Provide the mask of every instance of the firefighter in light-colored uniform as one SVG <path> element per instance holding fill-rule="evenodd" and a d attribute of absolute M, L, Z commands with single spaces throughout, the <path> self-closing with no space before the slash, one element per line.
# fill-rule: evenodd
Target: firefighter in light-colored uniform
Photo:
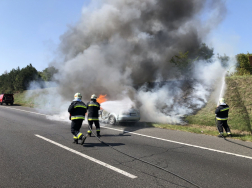
<path fill-rule="evenodd" d="M 88 116 L 88 122 L 91 129 L 92 129 L 93 122 L 95 124 L 96 128 L 96 132 L 98 137 L 100 137 L 100 131 L 99 116 L 100 104 L 96 101 L 97 97 L 94 93 L 91 97 L 91 102 L 90 100 L 87 104 Z M 91 130 L 88 130 L 88 135 L 91 136 Z"/>
<path fill-rule="evenodd" d="M 85 141 L 86 137 L 80 131 L 80 129 L 82 125 L 83 120 L 85 120 L 85 114 L 87 110 L 87 108 L 84 102 L 81 101 L 81 99 L 82 97 L 80 93 L 76 93 L 74 96 L 74 99 L 68 109 L 68 111 L 70 114 L 69 119 L 72 121 L 71 126 L 71 132 L 74 136 L 73 135 L 74 141 L 74 143 L 78 144 L 78 140 L 81 140 L 81 144 L 83 145 Z"/>
<path fill-rule="evenodd" d="M 220 98 L 219 102 L 220 104 L 216 109 L 215 111 L 217 123 L 217 127 L 219 132 L 219 136 L 217 137 L 223 137 L 223 126 L 225 130 L 228 135 L 228 136 L 232 136 L 231 135 L 230 129 L 227 123 L 228 118 L 229 106 L 225 103 L 225 99 L 224 98 Z"/>

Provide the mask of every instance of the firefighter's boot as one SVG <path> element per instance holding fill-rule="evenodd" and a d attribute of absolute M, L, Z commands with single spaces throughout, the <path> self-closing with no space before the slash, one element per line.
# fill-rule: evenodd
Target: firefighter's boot
<path fill-rule="evenodd" d="M 101 138 L 99 137 L 101 137 L 100 132 L 100 131 L 95 132 L 97 133 L 97 137 Z"/>
<path fill-rule="evenodd" d="M 87 134 L 86 136 L 82 135 L 81 140 L 81 145 L 83 145 L 84 144 L 87 137 Z"/>
<path fill-rule="evenodd" d="M 75 137 L 73 137 L 73 142 L 74 144 L 78 144 L 78 137 L 73 136 Z"/>
<path fill-rule="evenodd" d="M 78 139 L 74 139 L 73 142 L 74 144 L 78 144 Z"/>
<path fill-rule="evenodd" d="M 90 130 L 87 131 L 89 137 L 91 137 L 92 131 Z"/>
<path fill-rule="evenodd" d="M 219 133 L 218 137 L 221 138 L 223 138 L 223 133 Z"/>

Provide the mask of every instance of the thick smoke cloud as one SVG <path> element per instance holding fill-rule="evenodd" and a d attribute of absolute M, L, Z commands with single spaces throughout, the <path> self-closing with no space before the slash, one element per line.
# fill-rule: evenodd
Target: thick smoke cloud
<path fill-rule="evenodd" d="M 85 97 L 89 97 L 92 93 L 105 94 L 112 98 L 118 98 L 123 92 L 130 92 L 130 87 L 150 81 L 155 81 L 159 76 L 164 80 L 174 77 L 173 67 L 169 62 L 172 56 L 180 52 L 190 51 L 192 53 L 199 48 L 206 33 L 207 20 L 202 24 L 199 16 L 204 7 L 206 1 L 200 0 L 189 0 L 191 1 L 177 0 L 162 1 L 160 0 L 141 0 L 137 1 L 131 0 L 105 0 L 101 1 L 92 1 L 89 7 L 84 8 L 80 22 L 75 26 L 69 29 L 61 38 L 60 50 L 65 59 L 58 67 L 60 69 L 58 77 L 61 87 L 60 93 L 67 98 L 72 97 L 73 93 L 77 91 L 82 92 Z M 215 8 L 219 1 L 211 1 Z M 220 11 L 216 20 L 222 19 Z M 219 7 L 223 7 L 223 3 L 218 3 Z M 215 13 L 220 8 L 211 10 Z M 203 36 L 201 31 L 204 31 Z"/>
<path fill-rule="evenodd" d="M 179 116 L 193 112 L 194 109 L 202 107 L 206 102 L 209 95 L 210 84 L 203 78 L 198 78 L 202 73 L 197 71 L 196 64 L 193 69 L 197 74 L 191 74 L 191 80 L 205 80 L 200 82 L 190 81 L 184 82 L 185 78 L 178 71 L 174 65 L 168 61 L 179 52 L 184 52 L 189 51 L 191 55 L 196 53 L 205 37 L 223 18 L 225 14 L 225 7 L 223 2 L 218 0 L 137 0 L 93 0 L 88 7 L 83 8 L 82 16 L 79 22 L 60 37 L 61 41 L 59 48 L 62 60 L 54 65 L 59 69 L 59 73 L 55 77 L 59 84 L 57 91 L 63 100 L 71 100 L 75 92 L 81 92 L 85 101 L 93 94 L 107 94 L 108 100 L 121 100 L 126 97 L 131 99 L 141 111 L 143 120 L 152 121 L 174 123 L 181 123 Z M 181 81 L 168 82 L 159 87 L 155 86 L 150 89 L 145 87 L 145 82 L 150 82 L 172 80 L 176 79 Z M 207 10 L 209 15 L 202 21 L 202 14 L 203 10 Z M 185 94 L 187 86 L 190 91 L 185 98 L 190 100 L 181 100 Z M 211 9 L 205 9 L 206 5 L 211 6 Z"/>

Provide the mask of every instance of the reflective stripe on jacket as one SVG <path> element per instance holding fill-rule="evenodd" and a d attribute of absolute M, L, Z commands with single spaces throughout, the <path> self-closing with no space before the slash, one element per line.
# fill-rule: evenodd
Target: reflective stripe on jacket
<path fill-rule="evenodd" d="M 100 109 L 100 104 L 98 102 L 97 103 L 95 99 L 90 99 L 92 100 L 87 103 L 88 115 L 88 120 L 91 121 L 98 121 L 99 119 L 99 113 L 98 113 Z"/>
<path fill-rule="evenodd" d="M 99 119 L 100 118 L 94 117 L 88 117 L 88 121 L 98 121 Z"/>
<path fill-rule="evenodd" d="M 81 119 L 85 120 L 85 116 L 81 115 L 73 116 L 71 114 L 71 120 L 74 120 Z"/>
<path fill-rule="evenodd" d="M 219 105 L 216 109 L 215 113 L 216 115 L 216 119 L 221 121 L 228 120 L 229 107 L 226 103 L 225 105 Z"/>
<path fill-rule="evenodd" d="M 85 120 L 85 113 L 87 112 L 87 108 L 84 102 L 80 101 L 73 101 L 70 106 L 69 105 L 68 111 L 71 115 L 71 120 L 76 120 L 81 119 Z"/>

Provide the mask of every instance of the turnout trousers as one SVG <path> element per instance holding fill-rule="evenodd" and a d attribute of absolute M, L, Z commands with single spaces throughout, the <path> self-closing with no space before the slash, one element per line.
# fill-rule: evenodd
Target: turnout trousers
<path fill-rule="evenodd" d="M 230 129 L 227 123 L 227 120 L 217 120 L 217 124 L 218 130 L 220 133 L 223 133 L 223 126 L 224 128 L 226 132 L 226 133 L 230 133 Z"/>
<path fill-rule="evenodd" d="M 93 123 L 95 124 L 97 135 L 100 135 L 100 127 L 99 120 L 89 120 L 88 123 L 92 131 L 92 127 Z M 89 129 L 88 131 L 89 135 L 91 132 Z"/>
<path fill-rule="evenodd" d="M 82 126 L 83 119 L 79 119 L 75 120 L 72 120 L 71 127 L 71 132 L 76 138 L 80 132 L 80 129 Z"/>

